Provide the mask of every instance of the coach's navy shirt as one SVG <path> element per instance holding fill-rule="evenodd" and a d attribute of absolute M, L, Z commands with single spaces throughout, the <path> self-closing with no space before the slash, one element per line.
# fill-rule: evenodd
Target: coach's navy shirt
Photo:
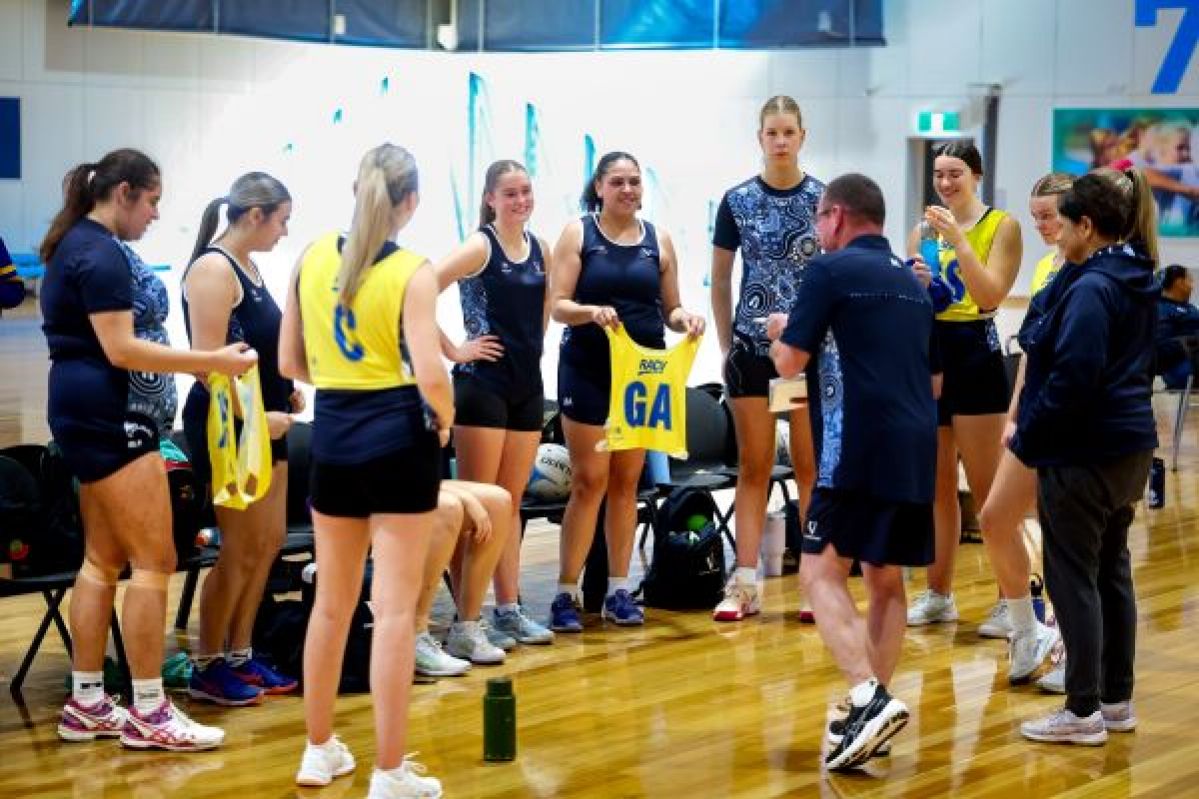
<path fill-rule="evenodd" d="M 882 500 L 917 503 L 932 502 L 934 492 L 937 417 L 930 376 L 938 369 L 934 358 L 929 357 L 934 313 L 928 294 L 906 265 L 891 253 L 887 239 L 878 235 L 862 235 L 839 251 L 818 256 L 808 264 L 781 341 L 812 354 L 807 370 L 812 425 L 818 468 L 817 487 L 857 490 Z"/>

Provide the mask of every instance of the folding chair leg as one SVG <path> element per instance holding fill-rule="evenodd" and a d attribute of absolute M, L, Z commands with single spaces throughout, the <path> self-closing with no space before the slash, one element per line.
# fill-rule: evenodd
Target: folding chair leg
<path fill-rule="evenodd" d="M 1172 471 L 1177 471 L 1178 457 L 1186 414 L 1189 406 L 1189 399 L 1193 386 L 1194 374 L 1188 376 L 1180 397 L 1176 415 L 1173 436 Z"/>
<path fill-rule="evenodd" d="M 131 685 L 132 679 L 127 656 L 120 627 L 118 614 L 115 606 L 112 611 L 111 624 L 111 631 L 118 667 L 121 673 L 122 678 L 126 685 Z"/>
<path fill-rule="evenodd" d="M 188 626 L 191 607 L 194 601 L 194 597 L 198 582 L 200 567 L 196 566 L 191 568 L 187 571 L 175 621 L 175 630 L 185 632 Z"/>
<path fill-rule="evenodd" d="M 34 659 L 52 623 L 61 624 L 62 620 L 59 608 L 66 594 L 67 588 L 63 587 L 51 590 L 42 591 L 48 606 L 23 659 L 10 685 L 10 694 L 18 701 L 21 694 L 21 688 Z M 64 639 L 64 643 L 70 653 L 70 637 L 68 633 Z M 64 628 L 59 627 L 61 634 Z"/>

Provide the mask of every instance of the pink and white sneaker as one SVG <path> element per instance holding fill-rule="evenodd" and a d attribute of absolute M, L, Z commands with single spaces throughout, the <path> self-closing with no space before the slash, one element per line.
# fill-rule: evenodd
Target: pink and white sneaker
<path fill-rule="evenodd" d="M 221 729 L 196 723 L 169 701 L 165 699 L 158 709 L 144 716 L 134 708 L 130 708 L 120 739 L 123 746 L 136 749 L 160 749 L 181 752 L 208 750 L 219 746 L 223 741 L 225 733 Z"/>
<path fill-rule="evenodd" d="M 757 583 L 744 584 L 738 581 L 735 574 L 728 581 L 724 590 L 724 597 L 713 611 L 713 620 L 718 621 L 739 621 L 748 616 L 760 614 L 761 604 Z"/>
<path fill-rule="evenodd" d="M 90 707 L 86 707 L 80 704 L 72 697 L 63 708 L 57 730 L 58 735 L 62 740 L 75 742 L 90 741 L 100 738 L 117 738 L 121 736 L 128 716 L 127 711 L 116 704 L 116 698 L 105 696 L 101 701 Z"/>

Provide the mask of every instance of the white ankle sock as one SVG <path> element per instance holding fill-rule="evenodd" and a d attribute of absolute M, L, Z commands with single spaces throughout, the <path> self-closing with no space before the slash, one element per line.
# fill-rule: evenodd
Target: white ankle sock
<path fill-rule="evenodd" d="M 756 567 L 737 566 L 734 573 L 736 582 L 742 585 L 755 585 L 757 581 L 757 571 Z"/>
<path fill-rule="evenodd" d="M 240 667 L 253 658 L 253 652 L 252 647 L 246 647 L 242 649 L 231 649 L 226 659 L 229 665 L 234 668 Z"/>
<path fill-rule="evenodd" d="M 850 692 L 851 701 L 854 706 L 862 707 L 868 704 L 873 696 L 878 683 L 876 679 L 871 678 L 854 686 Z"/>
<path fill-rule="evenodd" d="M 627 577 L 608 577 L 608 586 L 606 596 L 613 596 L 617 590 L 627 590 Z"/>
<path fill-rule="evenodd" d="M 158 709 L 166 701 L 161 677 L 141 680 L 136 679 L 132 680 L 132 690 L 135 710 L 141 715 L 147 715 Z"/>
<path fill-rule="evenodd" d="M 1007 602 L 1014 633 L 1030 633 L 1035 631 L 1037 622 L 1032 604 L 1031 595 L 1027 595 L 1018 599 L 1008 599 Z"/>
<path fill-rule="evenodd" d="M 577 598 L 577 583 L 564 583 L 558 582 L 556 594 L 568 594 L 573 598 Z"/>
<path fill-rule="evenodd" d="M 72 697 L 78 705 L 85 707 L 91 707 L 103 700 L 105 695 L 102 671 L 90 672 L 72 671 Z"/>

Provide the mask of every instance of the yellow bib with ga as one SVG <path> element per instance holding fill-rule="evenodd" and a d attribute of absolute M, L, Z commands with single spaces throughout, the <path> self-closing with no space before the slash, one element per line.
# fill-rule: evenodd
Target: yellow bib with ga
<path fill-rule="evenodd" d="M 701 340 L 689 336 L 669 350 L 656 350 L 642 347 L 632 340 L 623 326 L 614 331 L 605 327 L 609 342 L 611 365 L 611 380 L 609 414 L 603 448 L 611 451 L 644 448 L 661 451 L 675 458 L 686 458 L 686 390 L 687 380 Z"/>
<path fill-rule="evenodd" d="M 368 267 L 350 309 L 340 305 L 337 279 L 342 264 L 337 233 L 331 233 L 317 240 L 310 246 L 301 263 L 298 290 L 306 355 L 309 372 L 316 389 L 377 390 L 415 384 L 403 347 L 400 332 L 402 309 L 408 281 L 423 264 L 424 258 L 401 248 Z"/>
<path fill-rule="evenodd" d="M 1059 270 L 1055 265 L 1056 251 L 1051 251 L 1040 259 L 1035 266 L 1034 272 L 1030 286 L 1030 295 L 1034 296 L 1042 290 L 1056 275 Z"/>
<path fill-rule="evenodd" d="M 951 290 L 952 303 L 935 317 L 942 321 L 972 321 L 993 316 L 996 309 L 981 309 L 970 294 L 960 273 L 960 266 L 954 249 L 946 246 L 940 253 L 941 275 Z M 997 231 L 1002 221 L 1009 216 L 1006 212 L 990 207 L 972 228 L 965 233 L 966 239 L 981 264 L 985 267 Z"/>
<path fill-rule="evenodd" d="M 240 377 L 232 378 L 223 374 L 213 373 L 209 375 L 210 404 L 206 428 L 212 472 L 213 503 L 218 506 L 241 510 L 264 497 L 270 488 L 272 472 L 271 444 L 266 419 L 257 367 L 253 367 Z M 235 426 L 234 393 L 242 412 L 242 429 L 239 437 Z"/>

